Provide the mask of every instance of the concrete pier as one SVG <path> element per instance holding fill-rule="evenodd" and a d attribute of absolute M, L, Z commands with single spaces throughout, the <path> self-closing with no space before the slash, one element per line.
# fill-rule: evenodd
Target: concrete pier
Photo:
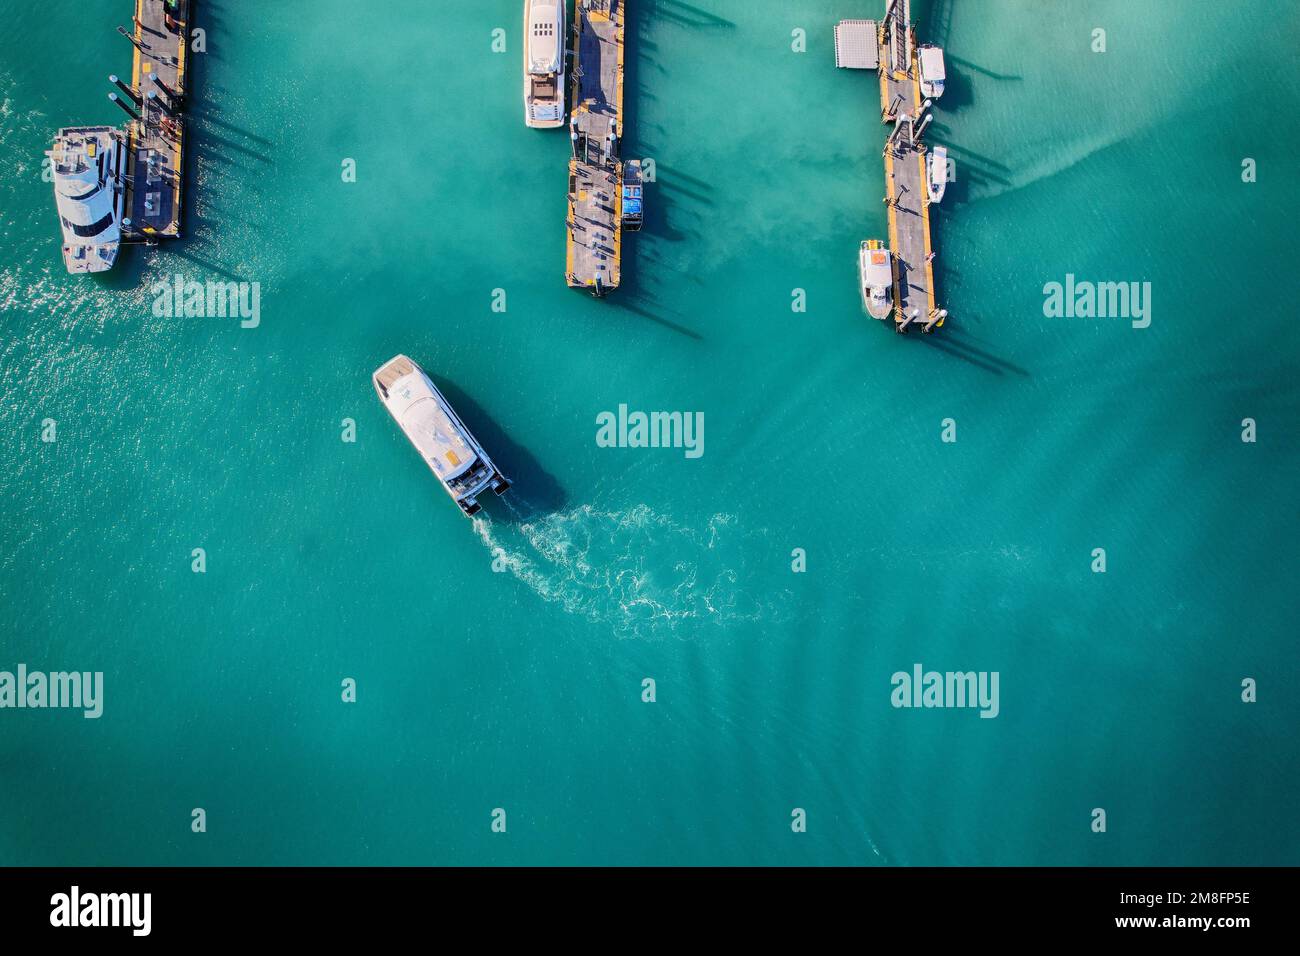
<path fill-rule="evenodd" d="M 136 0 L 131 37 L 135 49 L 131 91 L 139 105 L 140 120 L 128 124 L 127 215 L 132 222 L 128 240 L 148 240 L 180 237 L 184 171 L 184 118 L 183 109 L 192 0 Z"/>
<path fill-rule="evenodd" d="M 584 288 L 599 296 L 619 285 L 621 278 L 621 212 L 623 169 L 619 158 L 622 135 L 626 0 L 576 0 L 570 130 L 572 155 L 569 166 L 566 276 L 569 287 Z"/>
<path fill-rule="evenodd" d="M 926 146 L 923 140 L 928 111 L 924 108 L 914 32 L 910 17 L 910 0 L 886 0 L 884 18 L 875 26 L 882 121 L 890 126 L 883 153 L 888 224 L 888 245 L 893 254 L 894 276 L 893 294 L 895 327 L 900 333 L 916 327 L 927 333 L 943 325 L 947 312 L 936 305 L 930 211 L 926 183 Z M 837 39 L 848 34 L 850 24 L 856 26 L 866 21 L 844 21 L 837 31 Z"/>
<path fill-rule="evenodd" d="M 930 211 L 926 187 L 926 147 L 921 137 L 925 122 L 919 72 L 910 13 L 910 0 L 889 0 L 879 31 L 880 54 L 879 65 L 882 121 L 892 126 L 884 151 L 890 247 L 895 261 L 894 314 L 897 332 L 914 326 L 928 332 L 943 325 L 946 314 L 936 306 L 932 259 Z"/>

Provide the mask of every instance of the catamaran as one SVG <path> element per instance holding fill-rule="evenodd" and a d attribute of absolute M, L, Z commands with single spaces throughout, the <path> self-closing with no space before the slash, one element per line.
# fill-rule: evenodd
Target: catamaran
<path fill-rule="evenodd" d="M 466 426 L 420 366 L 405 355 L 398 354 L 373 373 L 373 384 L 380 399 L 448 493 L 467 516 L 472 516 L 482 509 L 477 496 L 490 489 L 500 496 L 511 487 L 511 482 L 501 474 Z"/>
<path fill-rule="evenodd" d="M 864 307 L 871 316 L 877 319 L 884 319 L 889 316 L 892 306 L 892 295 L 893 277 L 891 252 L 883 246 L 882 241 L 873 239 L 861 242 L 859 259 L 860 281 Z"/>
<path fill-rule="evenodd" d="M 565 21 L 564 0 L 525 0 L 524 86 L 525 122 L 531 128 L 552 128 L 561 126 L 564 120 L 565 44 Z"/>
<path fill-rule="evenodd" d="M 917 55 L 919 68 L 920 89 L 923 97 L 930 99 L 936 99 L 942 96 L 944 90 L 945 72 L 943 50 L 937 46 L 928 44 L 918 47 Z"/>
<path fill-rule="evenodd" d="M 125 136 L 120 130 L 108 127 L 60 128 L 51 150 L 45 154 L 50 158 L 56 202 L 63 233 L 63 259 L 69 273 L 94 273 L 108 271 L 115 262 L 121 238 L 121 222 L 124 214 L 126 147 Z"/>
<path fill-rule="evenodd" d="M 948 176 L 948 163 L 946 147 L 936 146 L 929 151 L 926 159 L 927 169 L 927 177 L 926 184 L 929 201 L 934 204 L 940 203 L 945 193 Z"/>

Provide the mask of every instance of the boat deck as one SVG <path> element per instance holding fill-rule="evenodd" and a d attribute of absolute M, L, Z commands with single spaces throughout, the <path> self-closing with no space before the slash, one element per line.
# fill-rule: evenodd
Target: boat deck
<path fill-rule="evenodd" d="M 133 239 L 175 238 L 181 235 L 183 172 L 184 121 L 178 100 L 184 97 L 190 17 L 193 0 L 179 0 L 176 30 L 167 28 L 165 0 L 135 0 L 134 37 L 136 46 L 132 87 L 145 100 L 139 108 L 141 121 L 129 124 L 127 212 L 132 224 L 127 237 Z M 171 94 L 164 91 L 152 79 L 155 75 Z M 147 96 L 151 90 L 158 94 L 151 102 Z"/>
<path fill-rule="evenodd" d="M 618 158 L 622 127 L 626 0 L 576 0 L 571 131 L 578 133 L 569 167 L 566 274 L 569 286 L 601 293 L 617 287 L 621 279 L 621 210 L 622 168 Z"/>
<path fill-rule="evenodd" d="M 890 247 L 895 261 L 894 315 L 897 331 L 905 331 L 914 323 L 927 332 L 943 325 L 945 314 L 936 307 L 929 208 L 926 190 L 926 147 L 921 140 L 913 140 L 906 127 L 891 137 L 884 150 Z M 920 92 L 919 70 L 911 41 L 908 0 L 894 0 L 891 15 L 880 28 L 880 88 L 882 119 L 892 127 L 896 115 L 918 116 L 923 102 Z M 894 57 L 909 56 L 906 71 L 890 68 Z"/>
<path fill-rule="evenodd" d="M 386 390 L 392 387 L 395 382 L 415 371 L 414 364 L 404 356 L 399 356 L 381 368 L 375 375 L 376 381 Z"/>

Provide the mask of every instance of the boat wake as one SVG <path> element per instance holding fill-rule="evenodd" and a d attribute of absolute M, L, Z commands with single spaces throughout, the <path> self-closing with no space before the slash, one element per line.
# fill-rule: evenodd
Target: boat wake
<path fill-rule="evenodd" d="M 610 627 L 619 638 L 693 634 L 695 628 L 757 621 L 772 622 L 782 618 L 789 592 L 758 597 L 745 590 L 744 557 L 758 533 L 741 531 L 733 515 L 713 514 L 703 529 L 688 528 L 642 504 L 627 511 L 605 511 L 588 504 L 561 512 L 537 513 L 508 498 L 502 500 L 517 521 L 499 523 L 479 515 L 474 522 L 475 531 L 492 555 L 494 569 L 511 573 L 545 601 L 560 604 L 567 612 Z"/>

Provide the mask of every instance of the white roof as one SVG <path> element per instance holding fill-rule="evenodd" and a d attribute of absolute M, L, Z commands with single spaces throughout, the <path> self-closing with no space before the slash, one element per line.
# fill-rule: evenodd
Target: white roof
<path fill-rule="evenodd" d="M 871 249 L 865 247 L 861 248 L 861 268 L 863 283 L 870 287 L 877 287 L 888 286 L 892 284 L 892 272 L 890 260 L 890 251 L 886 249 Z"/>
<path fill-rule="evenodd" d="M 553 4 L 536 5 L 531 7 L 528 39 L 529 71 L 536 74 L 557 73 L 560 68 L 560 51 L 561 29 L 557 6 Z"/>
<path fill-rule="evenodd" d="M 941 81 L 945 79 L 945 72 L 942 48 L 932 46 L 920 47 L 918 54 L 920 69 L 923 78 L 928 81 Z"/>
<path fill-rule="evenodd" d="M 401 420 L 402 426 L 441 478 L 448 479 L 455 478 L 469 468 L 475 461 L 476 454 L 466 441 L 463 434 L 451 420 L 436 398 L 430 397 L 415 401 L 408 407 Z"/>
<path fill-rule="evenodd" d="M 75 139 L 59 137 L 52 152 L 56 203 L 60 217 L 67 222 L 84 228 L 98 223 L 115 212 L 111 168 L 116 160 L 117 145 L 110 136 L 85 135 Z M 95 241 L 117 241 L 120 232 L 117 222 L 113 222 L 96 236 L 77 236 L 64 227 L 65 238 L 74 244 Z M 104 171 L 104 179 L 100 179 L 101 165 Z"/>
<path fill-rule="evenodd" d="M 400 425 L 441 479 L 450 480 L 465 472 L 476 460 L 477 452 L 469 443 L 463 430 L 452 418 L 419 369 L 399 379 L 389 388 L 387 401 Z"/>

